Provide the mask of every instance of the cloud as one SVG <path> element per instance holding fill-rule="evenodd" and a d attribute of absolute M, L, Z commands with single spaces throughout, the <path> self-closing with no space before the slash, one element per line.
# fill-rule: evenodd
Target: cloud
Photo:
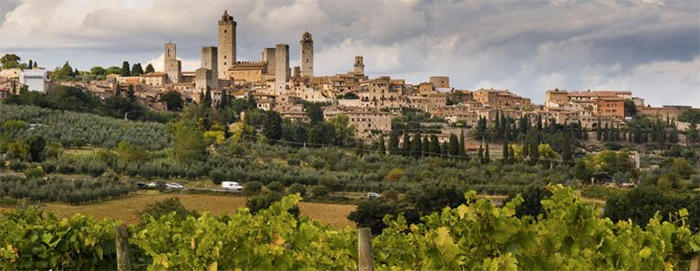
<path fill-rule="evenodd" d="M 183 67 L 196 68 L 201 46 L 215 46 L 217 21 L 225 8 L 238 22 L 238 56 L 244 60 L 258 60 L 262 49 L 280 43 L 290 44 L 290 63 L 298 63 L 300 36 L 305 31 L 310 31 L 314 37 L 316 74 L 323 75 L 349 71 L 355 54 L 365 56 L 366 71 L 372 76 L 389 75 L 415 83 L 426 81 L 431 75 L 449 75 L 453 86 L 461 88 L 491 87 L 508 88 L 541 103 L 544 98 L 541 93 L 547 88 L 586 89 L 624 87 L 641 96 L 648 95 L 665 103 L 685 103 L 689 100 L 678 96 L 655 95 L 660 84 L 646 80 L 652 77 L 684 94 L 695 95 L 700 87 L 697 82 L 697 57 L 700 53 L 700 2 L 651 0 L 637 1 L 615 1 L 611 0 L 491 1 L 462 0 L 442 1 L 414 0 L 397 1 L 247 0 L 142 0 L 138 1 L 84 0 L 0 0 L 0 53 L 9 52 L 19 53 L 24 59 L 32 58 L 50 66 L 57 66 L 67 59 L 75 66 L 86 68 L 96 65 L 118 65 L 123 61 L 137 62 L 151 59 L 160 67 L 163 62 L 154 57 L 162 55 L 162 44 L 171 39 L 178 45 L 178 56 L 183 59 Z M 696 98 L 692 103 L 700 105 Z"/>

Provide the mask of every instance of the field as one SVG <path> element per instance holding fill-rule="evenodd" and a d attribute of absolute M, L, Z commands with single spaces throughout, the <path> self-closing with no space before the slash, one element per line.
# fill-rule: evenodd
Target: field
<path fill-rule="evenodd" d="M 212 195 L 202 194 L 183 194 L 179 193 L 169 194 L 156 191 L 145 191 L 135 193 L 127 197 L 84 205 L 71 205 L 60 203 L 42 203 L 42 209 L 59 217 L 68 217 L 78 213 L 92 216 L 97 219 L 114 218 L 130 224 L 140 223 L 140 218 L 137 213 L 148 204 L 166 199 L 170 197 L 178 197 L 186 208 L 196 210 L 200 212 L 208 211 L 214 214 L 233 214 L 237 209 L 245 206 L 246 198 L 238 196 Z M 320 222 L 328 224 L 336 228 L 354 227 L 354 223 L 346 219 L 347 215 L 355 209 L 355 205 L 316 203 L 300 202 L 299 207 L 302 214 Z M 10 209 L 6 207 L 0 207 L 2 211 Z"/>

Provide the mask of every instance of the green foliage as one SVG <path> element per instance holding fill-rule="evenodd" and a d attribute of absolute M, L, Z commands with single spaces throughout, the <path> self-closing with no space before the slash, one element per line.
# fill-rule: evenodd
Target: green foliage
<path fill-rule="evenodd" d="M 173 132 L 173 146 L 174 152 L 178 160 L 183 163 L 186 163 L 199 160 L 204 158 L 206 153 L 206 143 L 204 139 L 203 132 L 199 129 L 198 125 L 191 120 L 183 118 L 179 121 L 171 124 L 171 128 Z"/>
<path fill-rule="evenodd" d="M 2 69 L 6 69 L 19 68 L 20 66 L 19 62 L 21 58 L 15 54 L 13 54 L 7 53 L 0 58 L 0 62 L 2 65 Z"/>
<path fill-rule="evenodd" d="M 252 215 L 256 214 L 260 211 L 268 209 L 274 204 L 282 200 L 281 194 L 277 193 L 268 193 L 259 195 L 248 198 L 246 202 L 246 206 L 249 210 Z M 288 212 L 297 218 L 300 214 L 299 208 L 296 204 L 295 206 L 289 209 Z"/>
<path fill-rule="evenodd" d="M 98 201 L 103 199 L 114 198 L 124 196 L 132 191 L 132 186 L 116 182 L 107 178 L 98 178 L 90 181 L 80 179 L 72 181 L 63 179 L 58 177 L 38 178 L 37 173 L 29 173 L 27 177 L 10 176 L 0 176 L 0 197 L 6 196 L 18 199 L 28 199 L 32 201 L 40 201 L 44 202 L 57 201 L 72 204 L 83 204 Z"/>
<path fill-rule="evenodd" d="M 508 196 L 503 202 L 504 205 L 518 197 L 522 198 L 522 203 L 516 207 L 516 217 L 530 216 L 537 219 L 539 215 L 544 214 L 544 210 L 541 204 L 541 201 L 552 196 L 552 194 L 546 187 L 540 186 L 528 186 L 520 193 L 510 193 Z"/>
<path fill-rule="evenodd" d="M 171 90 L 162 95 L 160 99 L 161 102 L 165 102 L 168 110 L 175 111 L 179 111 L 183 109 L 184 103 L 184 102 L 181 96 L 180 92 L 172 90 Z"/>
<path fill-rule="evenodd" d="M 312 193 L 314 197 L 323 197 L 327 196 L 330 192 L 329 188 L 327 186 L 323 185 L 317 185 L 313 187 L 312 186 L 311 193 Z"/>
<path fill-rule="evenodd" d="M 189 217 L 197 217 L 199 216 L 197 212 L 192 210 L 188 210 L 181 202 L 179 199 L 180 198 L 173 197 L 160 201 L 154 202 L 149 204 L 144 208 L 138 212 L 143 221 L 147 221 L 150 219 L 160 219 L 161 217 L 168 216 L 179 220 L 183 220 Z"/>
<path fill-rule="evenodd" d="M 255 181 L 250 182 L 244 183 L 244 192 L 248 194 L 252 194 L 261 192 L 262 190 L 263 185 L 259 182 Z"/>
<path fill-rule="evenodd" d="M 266 185 L 267 189 L 273 192 L 282 193 L 284 192 L 285 188 L 284 184 L 278 181 L 275 181 L 271 182 Z"/>
<path fill-rule="evenodd" d="M 144 72 L 142 67 L 140 63 L 135 63 L 132 68 L 131 71 L 130 75 L 133 76 L 140 76 L 145 73 Z"/>
<path fill-rule="evenodd" d="M 288 189 L 288 192 L 291 194 L 298 194 L 303 197 L 304 196 L 306 195 L 306 188 L 303 184 L 297 183 L 293 183 L 295 184 L 290 185 Z"/>
<path fill-rule="evenodd" d="M 150 62 L 146 67 L 144 73 L 146 74 L 155 72 L 154 68 Z"/>
<path fill-rule="evenodd" d="M 121 73 L 119 74 L 123 77 L 127 77 L 131 76 L 131 72 L 130 70 L 129 63 L 128 61 L 124 61 L 122 64 Z"/>
<path fill-rule="evenodd" d="M 267 111 L 264 118 L 263 125 L 263 133 L 266 138 L 273 144 L 278 140 L 282 139 L 282 119 L 278 112 L 274 111 Z"/>

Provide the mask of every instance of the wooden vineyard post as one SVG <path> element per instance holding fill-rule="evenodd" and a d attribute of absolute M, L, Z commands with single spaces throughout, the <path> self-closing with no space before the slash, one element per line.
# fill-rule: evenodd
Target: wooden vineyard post
<path fill-rule="evenodd" d="M 371 228 L 359 228 L 358 231 L 358 252 L 359 260 L 358 264 L 359 268 L 359 271 L 373 271 L 373 257 L 371 241 L 372 239 Z"/>
<path fill-rule="evenodd" d="M 700 254 L 696 254 L 690 261 L 690 271 L 700 271 Z"/>
<path fill-rule="evenodd" d="M 118 225 L 115 230 L 116 230 L 116 242 L 117 264 L 117 271 L 131 271 L 131 267 L 129 255 L 129 246 L 128 239 L 129 237 L 127 229 L 125 225 Z"/>

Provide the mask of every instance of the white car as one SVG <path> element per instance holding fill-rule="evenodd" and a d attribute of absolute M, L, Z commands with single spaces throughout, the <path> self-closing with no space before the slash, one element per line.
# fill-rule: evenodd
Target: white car
<path fill-rule="evenodd" d="M 244 188 L 237 182 L 227 181 L 225 181 L 221 183 L 222 188 L 226 190 L 239 191 L 240 191 Z"/>
<path fill-rule="evenodd" d="M 183 189 L 184 187 L 183 185 L 176 183 L 166 183 L 166 185 L 165 185 L 167 189 Z"/>
<path fill-rule="evenodd" d="M 376 199 L 381 198 L 381 195 L 377 193 L 373 192 L 368 192 L 367 195 L 367 199 Z"/>

